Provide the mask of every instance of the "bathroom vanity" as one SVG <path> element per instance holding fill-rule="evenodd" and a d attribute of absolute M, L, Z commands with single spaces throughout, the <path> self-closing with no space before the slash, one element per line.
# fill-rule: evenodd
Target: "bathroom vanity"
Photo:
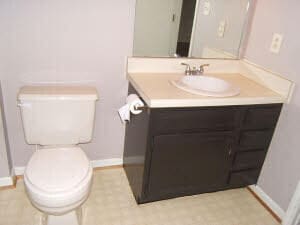
<path fill-rule="evenodd" d="M 228 98 L 215 98 L 199 96 L 182 92 L 166 82 L 169 78 L 168 74 L 151 79 L 146 75 L 130 75 L 129 94 L 134 93 L 140 96 L 146 106 L 141 114 L 132 116 L 130 122 L 126 124 L 126 132 L 124 154 L 124 168 L 132 190 L 137 202 L 143 203 L 170 198 L 249 186 L 256 183 L 263 165 L 281 110 L 283 101 L 281 96 L 269 89 L 259 85 L 249 80 L 247 82 L 237 75 L 232 81 L 240 79 L 241 92 L 239 96 Z"/>
<path fill-rule="evenodd" d="M 126 126 L 126 133 L 124 159 L 124 167 L 132 189 L 138 203 L 142 203 L 169 198 L 247 186 L 256 183 L 264 161 L 281 109 L 282 104 L 265 104 L 261 105 L 202 107 L 167 108 L 149 108 L 143 111 L 140 115 L 132 117 L 131 121 Z M 131 85 L 129 93 L 137 93 L 135 89 Z"/>

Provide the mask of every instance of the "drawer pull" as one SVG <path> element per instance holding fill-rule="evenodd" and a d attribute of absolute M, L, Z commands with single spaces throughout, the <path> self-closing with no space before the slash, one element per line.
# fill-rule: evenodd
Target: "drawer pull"
<path fill-rule="evenodd" d="M 232 148 L 229 144 L 228 149 L 228 155 L 231 156 L 232 154 Z"/>

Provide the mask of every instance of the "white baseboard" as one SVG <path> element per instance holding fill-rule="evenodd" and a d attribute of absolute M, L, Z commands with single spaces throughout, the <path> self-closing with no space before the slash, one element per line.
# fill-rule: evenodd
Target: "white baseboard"
<path fill-rule="evenodd" d="M 91 163 L 93 168 L 102 167 L 114 166 L 119 165 L 123 165 L 123 159 L 121 158 L 111 158 L 113 159 L 96 160 L 92 160 Z M 18 176 L 19 175 L 23 175 L 25 170 L 25 167 L 14 167 L 14 174 Z"/>
<path fill-rule="evenodd" d="M 14 184 L 13 178 L 11 177 L 3 177 L 1 178 L 0 179 L 0 187 L 10 186 Z"/>
<path fill-rule="evenodd" d="M 123 159 L 121 158 L 112 158 L 112 159 L 96 160 L 91 161 L 92 166 L 93 168 L 102 167 L 112 166 L 123 165 Z"/>
<path fill-rule="evenodd" d="M 285 215 L 285 211 L 268 195 L 258 186 L 256 185 L 252 185 L 248 187 L 262 200 L 280 219 L 283 219 Z"/>
<path fill-rule="evenodd" d="M 25 167 L 14 167 L 14 174 L 17 176 L 23 175 L 25 170 Z"/>

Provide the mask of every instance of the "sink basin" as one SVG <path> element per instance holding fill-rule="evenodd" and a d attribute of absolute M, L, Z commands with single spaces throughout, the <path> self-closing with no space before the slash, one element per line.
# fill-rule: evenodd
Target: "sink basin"
<path fill-rule="evenodd" d="M 172 80 L 171 83 L 176 87 L 187 92 L 199 95 L 207 96 L 220 97 L 227 97 L 234 96 L 240 94 L 240 88 L 224 80 L 214 77 L 201 75 L 203 76 L 185 76 L 178 80 Z"/>

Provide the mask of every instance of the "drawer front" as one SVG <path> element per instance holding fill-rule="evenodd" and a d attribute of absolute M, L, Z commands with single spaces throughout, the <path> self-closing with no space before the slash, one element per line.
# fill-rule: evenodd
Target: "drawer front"
<path fill-rule="evenodd" d="M 251 170 L 247 170 L 238 172 L 232 172 L 229 179 L 229 183 L 230 187 L 242 187 L 254 184 L 256 184 L 260 173 L 260 169 L 255 169 Z"/>
<path fill-rule="evenodd" d="M 209 107 L 211 108 L 191 109 L 185 109 L 161 110 L 153 111 L 153 132 L 158 133 L 169 133 L 189 131 L 213 130 L 215 131 L 220 130 L 233 130 L 235 126 L 237 118 L 237 110 L 233 108 L 229 107 L 224 108 L 222 107 Z"/>
<path fill-rule="evenodd" d="M 262 131 L 246 131 L 242 132 L 240 139 L 239 146 L 240 144 L 240 148 L 245 149 L 260 149 L 260 148 L 264 149 L 268 148 L 269 145 L 271 141 L 273 134 L 273 130 L 266 130 Z"/>
<path fill-rule="evenodd" d="M 266 152 L 267 151 L 249 151 L 247 152 L 237 152 L 234 159 L 233 168 L 235 170 L 249 169 L 260 168 L 263 164 L 265 158 Z"/>
<path fill-rule="evenodd" d="M 246 113 L 245 118 L 242 125 L 243 129 L 260 129 L 275 128 L 278 119 L 281 111 L 281 104 L 278 105 L 261 107 L 251 108 L 248 109 Z"/>

